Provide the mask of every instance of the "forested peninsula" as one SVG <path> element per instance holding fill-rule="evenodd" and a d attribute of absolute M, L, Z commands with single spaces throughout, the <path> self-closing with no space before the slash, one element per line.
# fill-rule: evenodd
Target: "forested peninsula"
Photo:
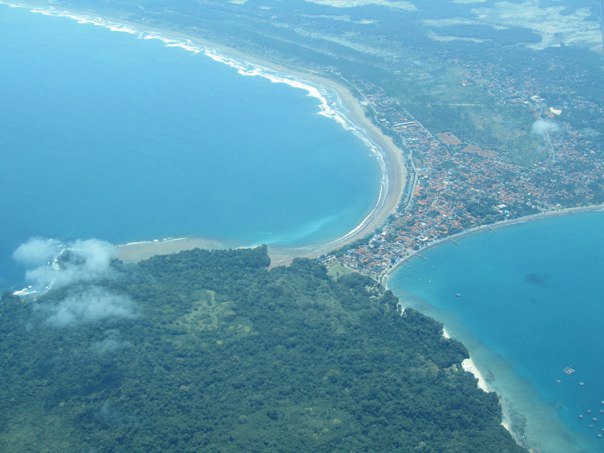
<path fill-rule="evenodd" d="M 370 279 L 354 273 L 334 277 L 318 262 L 299 258 L 290 266 L 270 269 L 266 247 L 226 251 L 195 250 L 157 257 L 135 264 L 112 263 L 112 272 L 99 281 L 78 283 L 54 290 L 36 299 L 4 294 L 0 303 L 0 381 L 0 451 L 387 451 L 508 452 L 523 451 L 501 425 L 501 410 L 497 395 L 478 390 L 475 379 L 459 365 L 469 354 L 459 341 L 443 338 L 441 324 L 411 309 L 402 309 L 395 296 Z M 78 305 L 85 297 L 90 302 L 85 309 Z"/>

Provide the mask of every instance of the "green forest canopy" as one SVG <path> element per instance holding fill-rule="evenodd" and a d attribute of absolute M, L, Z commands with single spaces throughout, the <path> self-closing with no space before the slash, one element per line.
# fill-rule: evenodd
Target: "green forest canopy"
<path fill-rule="evenodd" d="M 269 260 L 265 247 L 250 250 L 222 251 L 197 250 L 153 258 L 133 266 L 115 262 L 115 276 L 94 286 L 96 293 L 119 294 L 129 305 L 121 316 L 69 318 L 75 322 L 58 322 L 57 306 L 75 294 L 90 294 L 86 288 L 62 288 L 36 300 L 22 300 L 5 293 L 0 304 L 0 406 L 0 451 L 385 451 L 521 451 L 501 424 L 501 411 L 497 396 L 480 391 L 473 376 L 458 365 L 469 354 L 458 341 L 443 338 L 441 324 L 408 308 L 402 315 L 396 298 L 368 278 L 354 274 L 331 278 L 324 267 L 311 260 L 297 260 L 290 266 L 268 270 Z"/>

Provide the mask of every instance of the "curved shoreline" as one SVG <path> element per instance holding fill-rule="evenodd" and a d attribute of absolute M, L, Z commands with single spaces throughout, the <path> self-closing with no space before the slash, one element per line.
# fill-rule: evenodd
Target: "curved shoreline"
<path fill-rule="evenodd" d="M 403 151 L 366 116 L 362 106 L 347 87 L 325 77 L 245 54 L 233 48 L 168 30 L 156 30 L 142 24 L 103 18 L 94 13 L 63 10 L 50 6 L 42 6 L 0 1 L 0 3 L 10 7 L 29 9 L 33 13 L 68 18 L 79 23 L 103 27 L 111 31 L 127 33 L 146 40 L 159 40 L 169 47 L 177 47 L 195 54 L 200 54 L 217 62 L 230 66 L 243 76 L 262 77 L 274 83 L 280 83 L 306 91 L 308 96 L 318 100 L 319 114 L 334 120 L 342 127 L 356 135 L 377 159 L 381 176 L 378 196 L 374 207 L 354 228 L 343 235 L 326 243 L 317 243 L 299 246 L 269 246 L 269 253 L 273 266 L 289 264 L 296 257 L 314 258 L 338 249 L 362 238 L 376 230 L 398 206 L 403 193 L 407 173 L 402 155 Z M 197 248 L 228 248 L 234 244 L 201 237 L 190 237 L 143 241 L 118 246 L 118 257 L 130 262 L 139 261 L 158 254 L 167 254 Z"/>
<path fill-rule="evenodd" d="M 470 358 L 465 360 L 462 366 L 464 370 L 473 374 L 477 381 L 477 387 L 487 392 L 496 392 L 500 397 L 503 418 L 502 425 L 509 431 L 519 444 L 533 451 L 532 447 L 540 448 L 544 445 L 548 445 L 547 451 L 580 451 L 581 440 L 571 435 L 563 422 L 547 403 L 535 397 L 536 390 L 532 387 L 532 383 L 523 381 L 498 354 L 485 346 L 463 326 L 425 301 L 420 302 L 421 306 L 417 306 L 416 297 L 411 293 L 405 293 L 404 288 L 393 289 L 390 285 L 390 277 L 405 264 L 425 251 L 461 237 L 488 232 L 496 233 L 500 229 L 522 224 L 571 215 L 592 212 L 604 212 L 604 204 L 584 206 L 547 211 L 511 220 L 506 220 L 474 228 L 434 241 L 400 260 L 393 268 L 380 275 L 380 282 L 387 288 L 392 290 L 400 298 L 402 306 L 412 307 L 443 323 L 443 338 L 456 338 L 466 346 L 470 354 Z M 548 430 L 540 426 L 558 427 Z M 551 449 L 551 445 L 557 445 L 560 449 Z"/>
<path fill-rule="evenodd" d="M 278 72 L 264 74 L 233 66 L 241 75 L 264 77 L 274 83 L 284 83 L 298 89 L 306 90 L 308 95 L 319 100 L 320 113 L 335 120 L 344 127 L 350 124 L 355 127 L 351 131 L 367 134 L 369 140 L 378 147 L 373 149 L 381 160 L 380 169 L 386 180 L 381 182 L 380 194 L 374 208 L 355 228 L 344 235 L 330 242 L 298 247 L 269 247 L 269 252 L 273 265 L 288 264 L 294 257 L 304 257 L 313 258 L 333 251 L 370 234 L 385 221 L 387 217 L 398 205 L 402 195 L 406 173 L 401 151 L 364 113 L 361 105 L 348 88 L 332 80 L 247 56 L 233 49 L 196 38 L 183 37 L 185 41 L 179 41 L 179 37 L 172 44 L 164 41 L 165 45 L 196 51 L 187 47 L 186 39 L 194 45 L 199 42 L 204 47 L 217 49 L 226 56 L 231 55 L 262 70 Z M 227 244 L 218 241 L 196 237 L 173 238 L 125 244 L 118 246 L 118 257 L 124 261 L 135 262 L 157 255 L 168 254 L 196 248 L 227 248 Z M 495 228 L 500 228 L 531 221 L 537 221 L 549 217 L 566 215 L 580 212 L 604 209 L 604 205 L 580 207 L 545 212 L 477 227 L 437 240 L 402 258 L 393 266 L 379 276 L 379 280 L 387 287 L 389 279 L 399 268 L 412 258 L 424 251 L 453 239 Z M 336 103 L 340 102 L 346 111 L 342 117 L 350 122 L 339 123 L 341 112 L 329 105 L 323 87 L 334 91 L 337 96 Z M 481 382 L 480 369 L 470 359 L 466 371 L 473 372 Z M 121 29 L 118 23 L 106 27 L 113 31 L 131 33 L 131 28 L 126 24 Z M 162 39 L 160 34 L 155 38 L 143 39 Z M 334 112 L 335 116 L 330 116 L 330 109 Z M 76 20 L 77 18 L 70 16 L 63 16 Z M 308 88 L 318 90 L 312 93 Z M 166 32 L 172 36 L 177 33 Z M 151 31 L 148 33 L 165 33 Z"/>
<path fill-rule="evenodd" d="M 487 231 L 496 232 L 495 228 L 503 228 L 524 223 L 542 220 L 551 217 L 555 217 L 567 215 L 572 215 L 576 213 L 604 210 L 604 203 L 600 204 L 552 210 L 521 217 L 478 226 L 434 241 L 403 257 L 395 264 L 378 276 L 378 281 L 388 289 L 388 282 L 391 276 L 402 266 L 408 261 L 415 257 L 419 256 L 423 252 L 446 242 L 470 235 Z"/>

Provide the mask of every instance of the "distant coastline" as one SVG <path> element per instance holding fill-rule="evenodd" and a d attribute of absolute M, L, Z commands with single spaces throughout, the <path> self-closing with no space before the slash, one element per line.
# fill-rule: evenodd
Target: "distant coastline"
<path fill-rule="evenodd" d="M 103 27 L 111 31 L 127 33 L 142 39 L 153 39 L 162 41 L 167 47 L 177 47 L 206 57 L 234 68 L 243 76 L 263 77 L 274 83 L 282 83 L 304 91 L 319 102 L 319 114 L 334 120 L 342 127 L 357 136 L 377 159 L 381 175 L 379 194 L 374 207 L 354 229 L 332 241 L 296 247 L 268 246 L 273 265 L 286 265 L 295 257 L 313 258 L 329 253 L 370 234 L 381 225 L 399 204 L 407 176 L 402 150 L 367 117 L 360 103 L 345 86 L 317 74 L 306 72 L 245 54 L 235 49 L 201 39 L 166 30 L 158 30 L 142 24 L 108 18 L 104 19 L 91 12 L 62 10 L 51 6 L 43 6 L 0 1 L 1 4 L 11 7 L 28 9 L 32 12 L 52 16 L 69 18 L 80 23 Z M 206 238 L 192 236 L 188 237 L 144 241 L 118 246 L 118 257 L 128 261 L 139 261 L 157 254 L 168 254 L 200 247 L 209 248 L 232 248 L 234 244 Z M 237 244 L 241 246 L 252 246 L 257 244 Z"/>
<path fill-rule="evenodd" d="M 348 88 L 332 80 L 316 74 L 304 72 L 250 56 L 228 47 L 169 31 L 140 29 L 146 25 L 117 21 L 107 21 L 95 16 L 88 17 L 88 13 L 57 11 L 49 7 L 46 14 L 70 18 L 79 22 L 102 26 L 112 31 L 129 33 L 144 39 L 157 39 L 172 47 L 179 47 L 190 52 L 199 53 L 234 68 L 242 75 L 263 77 L 274 83 L 281 83 L 303 90 L 318 101 L 321 115 L 331 118 L 363 140 L 379 162 L 382 178 L 380 182 L 380 194 L 373 209 L 355 228 L 333 241 L 300 247 L 268 247 L 273 266 L 288 264 L 295 257 L 313 258 L 324 255 L 369 235 L 378 228 L 399 205 L 408 176 L 403 159 L 403 151 L 366 116 L 362 106 Z M 117 257 L 126 262 L 137 262 L 154 256 L 174 253 L 197 248 L 215 249 L 236 247 L 242 245 L 197 237 L 158 239 L 117 245 Z M 604 204 L 547 211 L 532 215 L 476 227 L 431 242 L 402 258 L 379 276 L 379 281 L 387 288 L 391 276 L 411 259 L 431 248 L 446 242 L 472 234 L 556 216 L 570 215 L 582 212 L 604 210 Z M 488 391 L 486 381 L 472 360 L 464 361 L 463 368 L 476 376 L 482 389 Z M 36 10 L 45 15 L 44 9 L 37 6 L 4 2 L 0 0 L 5 5 Z"/>
<path fill-rule="evenodd" d="M 274 83 L 283 83 L 295 88 L 304 90 L 312 97 L 319 101 L 320 114 L 336 121 L 339 125 L 356 134 L 379 160 L 382 175 L 380 195 L 372 211 L 352 230 L 332 241 L 298 247 L 269 246 L 269 253 L 274 266 L 288 264 L 293 258 L 300 257 L 315 258 L 331 252 L 371 234 L 398 206 L 408 174 L 404 163 L 402 150 L 367 117 L 362 106 L 347 87 L 324 76 L 244 53 L 231 47 L 173 31 L 154 28 L 144 24 L 118 19 L 100 17 L 94 12 L 85 10 L 71 11 L 58 9 L 52 6 L 10 2 L 0 0 L 0 4 L 12 7 L 29 9 L 35 13 L 68 18 L 83 24 L 90 24 L 103 27 L 116 32 L 122 32 L 134 35 L 141 39 L 158 39 L 169 47 L 178 47 L 197 54 L 201 53 L 207 57 L 236 69 L 243 76 L 257 76 L 265 78 Z M 175 253 L 195 248 L 222 248 L 249 247 L 261 244 L 236 244 L 215 239 L 192 236 L 158 239 L 118 245 L 118 256 L 130 261 L 141 260 L 157 254 Z M 386 286 L 391 275 L 409 260 L 424 251 L 447 241 L 491 229 L 537 220 L 551 216 L 567 215 L 587 211 L 604 209 L 604 204 L 589 206 L 582 206 L 545 211 L 536 214 L 479 226 L 436 240 L 405 256 L 378 276 L 379 281 Z"/>

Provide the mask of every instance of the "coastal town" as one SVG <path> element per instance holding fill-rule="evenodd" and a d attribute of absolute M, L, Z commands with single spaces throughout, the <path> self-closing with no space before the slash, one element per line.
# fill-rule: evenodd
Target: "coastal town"
<path fill-rule="evenodd" d="M 245 31 L 225 33 L 213 22 L 198 16 L 192 34 L 226 45 L 269 62 L 291 68 L 304 68 L 308 74 L 326 78 L 345 87 L 361 105 L 366 116 L 398 146 L 405 168 L 405 186 L 399 203 L 377 230 L 337 250 L 319 252 L 324 263 L 337 263 L 383 281 L 399 265 L 421 250 L 440 241 L 475 229 L 530 216 L 604 204 L 604 164 L 603 141 L 599 131 L 604 125 L 604 104 L 598 101 L 603 95 L 590 66 L 601 62 L 582 62 L 571 54 L 556 59 L 527 48 L 520 40 L 508 53 L 507 41 L 502 43 L 500 59 L 494 59 L 478 45 L 465 52 L 460 41 L 435 42 L 427 35 L 400 36 L 396 29 L 375 34 L 358 32 L 365 26 L 363 21 L 333 20 L 332 16 L 303 14 L 283 16 L 275 10 L 261 8 L 247 18 L 259 26 L 268 26 L 262 40 L 249 40 Z M 314 38 L 303 46 L 298 41 L 302 38 Z M 333 35 L 337 30 L 344 36 L 335 40 Z M 429 124 L 423 118 L 440 117 Z M 238 7 L 220 6 L 231 12 Z"/>
<path fill-rule="evenodd" d="M 212 3 L 213 17 L 198 14 L 197 2 L 167 8 L 162 2 L 140 9 L 114 1 L 114 17 L 157 30 L 175 31 L 188 44 L 188 37 L 214 43 L 228 55 L 243 59 L 258 58 L 260 66 L 277 67 L 294 74 L 296 68 L 304 68 L 303 73 L 332 81 L 346 88 L 359 102 L 368 118 L 397 145 L 403 161 L 405 186 L 399 203 L 376 231 L 368 233 L 369 227 L 355 235 L 355 241 L 343 246 L 335 240 L 331 249 L 316 248 L 302 256 L 317 257 L 325 263 L 337 263 L 383 281 L 393 269 L 427 246 L 474 229 L 543 213 L 604 204 L 604 142 L 599 131 L 604 125 L 604 104 L 598 100 L 604 96 L 592 67 L 601 63 L 595 51 L 586 62 L 570 53 L 550 58 L 545 51 L 535 52 L 521 36 L 510 45 L 504 36 L 497 37 L 498 30 L 484 31 L 486 37 L 468 51 L 462 38 L 436 42 L 426 28 L 432 21 L 422 21 L 422 33 L 400 34 L 398 27 L 371 28 L 378 21 L 387 22 L 389 16 L 376 13 L 376 22 L 319 14 L 292 14 L 272 8 L 258 8 L 243 21 L 228 22 L 228 34 L 222 21 L 241 13 L 239 2 Z M 497 43 L 499 57 L 494 59 L 483 43 Z M 283 262 L 296 256 L 285 249 Z M 261 38 L 253 32 L 262 27 Z M 186 240 L 175 249 L 184 249 Z"/>
<path fill-rule="evenodd" d="M 604 194 L 604 0 L 599 0 L 602 47 L 593 6 L 558 6 L 547 0 L 360 1 L 356 0 L 208 0 L 158 1 L 30 0 L 39 7 L 7 4 L 8 66 L 19 69 L 6 87 L 15 100 L 8 114 L 9 157 L 16 156 L 6 212 L 16 243 L 28 228 L 58 237 L 33 237 L 4 253 L 30 286 L 18 290 L 7 277 L 1 304 L 7 373 L 0 444 L 30 452 L 42 438 L 59 447 L 141 450 L 268 449 L 383 451 L 598 451 L 604 440 L 604 386 L 597 358 L 602 346 L 601 267 Z M 309 109 L 289 103 L 286 92 Z M 26 165 L 29 149 L 37 165 Z M 468 236 L 480 232 L 475 248 Z M 556 215 L 556 221 L 531 222 Z"/>
<path fill-rule="evenodd" d="M 428 130 L 403 107 L 396 104 L 379 86 L 360 80 L 353 80 L 349 85 L 382 130 L 393 138 L 402 150 L 408 173 L 405 190 L 398 208 L 373 235 L 323 258 L 326 263 L 336 262 L 376 278 L 381 279 L 407 259 L 431 244 L 472 229 L 526 216 L 573 207 L 601 204 L 604 200 L 604 158 L 594 143 L 574 129 L 570 124 L 560 121 L 561 109 L 547 105 L 531 83 L 520 85 L 497 80 L 489 83 L 491 94 L 496 94 L 500 103 L 523 104 L 533 112 L 536 124 L 552 125 L 544 130 L 531 132 L 541 141 L 546 154 L 545 158 L 529 166 L 523 166 L 506 161 L 493 151 L 462 140 L 450 131 L 433 132 Z M 597 114 L 604 115 L 604 107 L 576 99 L 574 108 L 597 109 Z M 466 71 L 467 83 L 485 75 L 483 70 L 476 68 L 474 72 Z"/>

